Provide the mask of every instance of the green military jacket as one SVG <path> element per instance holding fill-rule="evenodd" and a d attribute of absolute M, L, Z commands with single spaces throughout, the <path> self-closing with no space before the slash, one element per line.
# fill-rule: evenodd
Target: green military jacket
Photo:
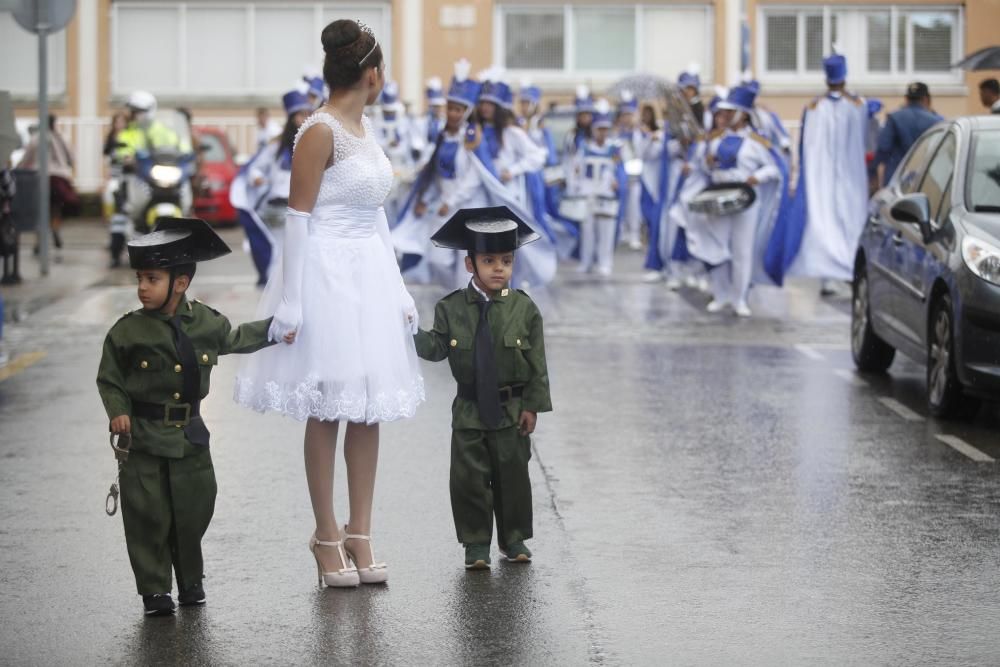
<path fill-rule="evenodd" d="M 111 328 L 106 337 L 97 377 L 98 390 L 110 420 L 121 415 L 132 415 L 132 401 L 164 404 L 179 401 L 183 387 L 182 369 L 173 339 L 173 332 L 166 314 L 139 309 L 126 314 Z M 254 352 L 271 344 L 267 336 L 270 319 L 243 324 L 233 330 L 228 319 L 213 309 L 197 301 L 182 300 L 178 307 L 182 329 L 192 341 L 200 371 L 200 398 L 204 399 L 209 393 L 211 372 L 221 354 Z M 132 446 L 135 450 L 169 458 L 182 458 L 187 439 L 182 429 L 150 419 L 131 417 Z"/>
<path fill-rule="evenodd" d="M 518 290 L 504 289 L 494 295 L 487 316 L 494 344 L 499 386 L 524 385 L 523 395 L 504 404 L 504 416 L 499 429 L 517 425 L 521 410 L 544 412 L 552 410 L 544 345 L 542 317 L 537 307 L 527 294 Z M 482 296 L 471 286 L 442 298 L 436 305 L 432 331 L 419 331 L 415 336 L 416 351 L 421 358 L 431 361 L 448 359 L 453 376 L 458 383 L 474 385 L 475 377 L 473 347 L 475 334 L 479 319 L 479 307 L 475 304 Z M 480 420 L 476 402 L 456 397 L 453 406 L 452 428 L 487 430 Z"/>

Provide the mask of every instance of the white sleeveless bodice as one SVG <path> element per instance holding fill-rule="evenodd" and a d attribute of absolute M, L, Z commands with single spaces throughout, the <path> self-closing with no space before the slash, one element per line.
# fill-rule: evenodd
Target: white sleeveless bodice
<path fill-rule="evenodd" d="M 295 146 L 307 129 L 318 123 L 326 124 L 332 131 L 334 148 L 333 165 L 324 172 L 315 206 L 311 214 L 310 236 L 332 238 L 365 238 L 375 233 L 376 216 L 382 214 L 381 208 L 393 185 L 393 170 L 391 164 L 376 141 L 372 125 L 367 116 L 361 117 L 365 136 L 357 137 L 345 129 L 338 119 L 328 113 L 320 111 L 310 116 L 300 128 L 295 140 Z"/>

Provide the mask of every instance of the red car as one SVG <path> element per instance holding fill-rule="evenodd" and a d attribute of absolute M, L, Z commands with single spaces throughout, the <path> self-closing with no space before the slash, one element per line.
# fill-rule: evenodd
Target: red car
<path fill-rule="evenodd" d="M 194 128 L 196 142 L 200 147 L 197 171 L 192 183 L 194 198 L 194 215 L 214 225 L 237 224 L 239 215 L 230 202 L 230 187 L 239 170 L 235 162 L 235 153 L 224 131 L 215 127 L 200 126 Z"/>

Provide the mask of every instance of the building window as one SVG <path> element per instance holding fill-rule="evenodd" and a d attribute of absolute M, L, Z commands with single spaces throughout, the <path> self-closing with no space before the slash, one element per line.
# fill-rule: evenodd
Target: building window
<path fill-rule="evenodd" d="M 298 81 L 306 67 L 321 69 L 324 55 L 319 37 L 322 28 L 331 21 L 344 17 L 361 20 L 371 27 L 379 38 L 386 58 L 390 58 L 391 14 L 389 2 L 342 4 L 311 2 L 286 3 L 245 0 L 241 2 L 115 2 L 112 9 L 112 77 L 114 94 L 124 96 L 137 88 L 172 97 L 268 97 L 283 94 Z"/>
<path fill-rule="evenodd" d="M 39 87 L 38 50 L 38 36 L 25 30 L 16 23 L 11 12 L 0 11 L 0 63 L 5 63 L 0 69 L 0 90 L 6 90 L 16 97 L 30 97 L 37 100 Z M 66 92 L 66 31 L 62 30 L 48 38 L 48 90 L 50 95 L 60 95 Z"/>
<path fill-rule="evenodd" d="M 951 64 L 961 57 L 962 8 L 955 6 L 944 8 L 908 5 L 845 8 L 841 5 L 811 5 L 807 7 L 771 6 L 763 5 L 758 14 L 757 70 L 764 78 L 776 82 L 795 83 L 801 76 L 822 72 L 822 60 L 835 43 L 848 60 L 848 77 L 850 81 L 865 84 L 896 83 L 919 77 L 938 83 L 960 82 L 962 73 L 951 69 Z M 816 83 L 810 78 L 809 85 Z"/>
<path fill-rule="evenodd" d="M 587 4 L 519 5 L 515 2 L 500 2 L 497 9 L 495 44 L 498 59 L 508 70 L 548 81 L 613 78 L 637 71 L 647 71 L 672 79 L 693 60 L 701 65 L 702 79 L 709 84 L 713 70 L 714 40 L 713 6 L 706 4 L 657 6 L 640 4 Z"/>

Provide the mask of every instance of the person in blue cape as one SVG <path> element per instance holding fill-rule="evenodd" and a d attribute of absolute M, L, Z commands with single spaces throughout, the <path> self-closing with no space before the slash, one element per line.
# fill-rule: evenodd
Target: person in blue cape
<path fill-rule="evenodd" d="M 641 232 L 642 224 L 641 195 L 642 187 L 640 182 L 643 166 L 643 161 L 639 151 L 643 140 L 638 120 L 638 101 L 631 91 L 623 90 L 620 94 L 614 141 L 619 145 L 627 177 L 627 187 L 623 193 L 621 210 L 619 216 L 620 240 L 633 250 L 642 250 Z"/>
<path fill-rule="evenodd" d="M 481 98 L 482 85 L 469 77 L 469 63 L 463 60 L 458 62 L 447 95 L 446 124 L 439 135 L 431 157 L 419 174 L 403 206 L 398 224 L 392 232 L 394 246 L 401 257 L 404 278 L 412 282 L 437 283 L 449 289 L 464 285 L 468 278 L 464 263 L 464 254 L 432 245 L 430 238 L 434 231 L 458 209 L 488 206 L 507 206 L 541 234 L 543 230 L 501 181 L 488 145 L 483 139 L 483 130 L 470 119 Z M 533 248 L 520 257 L 514 275 L 514 281 L 518 286 L 545 285 L 554 278 L 557 261 L 554 246 L 544 235 Z"/>
<path fill-rule="evenodd" d="M 425 91 L 426 111 L 424 115 L 414 119 L 412 123 L 411 144 L 413 151 L 417 155 L 418 167 L 423 167 L 432 154 L 438 138 L 446 123 L 445 115 L 447 101 L 442 86 L 442 80 L 437 77 L 432 77 L 427 81 Z"/>
<path fill-rule="evenodd" d="M 821 294 L 827 296 L 840 293 L 836 281 L 852 281 L 857 245 L 868 216 L 868 181 L 865 157 L 865 142 L 868 129 L 867 101 L 846 91 L 847 63 L 843 55 L 835 53 L 823 61 L 828 91 L 815 99 L 804 110 L 800 132 L 798 184 L 789 214 L 775 231 L 765 259 L 768 275 L 779 285 L 787 275 L 822 278 Z"/>
<path fill-rule="evenodd" d="M 648 244 L 644 267 L 645 273 L 643 279 L 649 283 L 667 279 L 672 288 L 678 288 L 681 282 L 672 273 L 672 258 L 676 237 L 676 228 L 671 226 L 668 212 L 677 192 L 676 188 L 686 153 L 684 146 L 674 137 L 669 123 L 665 120 L 662 129 L 656 132 L 644 132 L 639 147 L 639 154 L 644 163 L 640 181 L 641 186 L 640 205 L 643 218 L 648 226 Z"/>
<path fill-rule="evenodd" d="M 580 146 L 591 137 L 591 127 L 593 119 L 594 99 L 588 87 L 583 84 L 576 87 L 574 104 L 576 113 L 576 121 L 573 129 L 564 136 L 562 151 L 564 163 L 575 156 Z"/>
<path fill-rule="evenodd" d="M 787 196 L 787 168 L 768 140 L 753 131 L 750 120 L 756 93 L 751 87 L 737 86 L 730 90 L 726 99 L 718 104 L 717 118 L 719 126 L 708 138 L 703 164 L 709 185 L 713 187 L 734 186 L 745 188 L 752 196 L 749 205 L 737 212 L 710 214 L 708 224 L 692 226 L 688 229 L 688 246 L 691 253 L 711 267 L 710 276 L 713 298 L 707 310 L 714 313 L 732 307 L 737 317 L 751 316 L 748 299 L 751 284 L 763 274 L 763 252 Z"/>
<path fill-rule="evenodd" d="M 580 229 L 580 262 L 578 270 L 586 274 L 596 267 L 599 276 L 611 276 L 618 228 L 621 195 L 627 186 L 627 179 L 621 155 L 621 146 L 610 140 L 610 132 L 613 125 L 611 107 L 607 100 L 601 99 L 594 104 L 592 131 L 592 137 L 580 147 L 573 162 L 574 168 L 567 176 L 567 191 L 585 200 L 585 212 Z"/>
<path fill-rule="evenodd" d="M 540 185 L 544 194 L 544 206 L 560 256 L 564 258 L 571 256 L 576 248 L 578 232 L 576 226 L 577 222 L 562 217 L 559 210 L 565 187 L 565 169 L 561 161 L 553 134 L 545 124 L 541 108 L 542 90 L 527 80 L 522 80 L 518 95 L 519 113 L 517 123 L 524 130 L 535 145 L 545 150 L 546 158 L 544 167 L 540 174 L 529 174 L 528 186 L 537 194 Z"/>
<path fill-rule="evenodd" d="M 787 158 L 790 157 L 791 139 L 783 123 L 777 113 L 755 99 L 754 106 L 750 114 L 750 123 L 758 134 L 765 138 Z M 755 96 L 759 96 L 761 88 L 759 83 L 749 71 L 744 73 L 739 85 L 752 91 Z"/>
<path fill-rule="evenodd" d="M 258 274 L 258 287 L 266 284 L 272 260 L 280 254 L 275 250 L 279 247 L 290 188 L 292 154 L 295 136 L 299 128 L 313 110 L 312 103 L 304 93 L 294 89 L 284 95 L 282 100 L 286 115 L 286 121 L 282 133 L 267 144 L 241 168 L 230 189 L 230 201 L 237 210 L 240 222 L 245 231 L 252 259 Z"/>

